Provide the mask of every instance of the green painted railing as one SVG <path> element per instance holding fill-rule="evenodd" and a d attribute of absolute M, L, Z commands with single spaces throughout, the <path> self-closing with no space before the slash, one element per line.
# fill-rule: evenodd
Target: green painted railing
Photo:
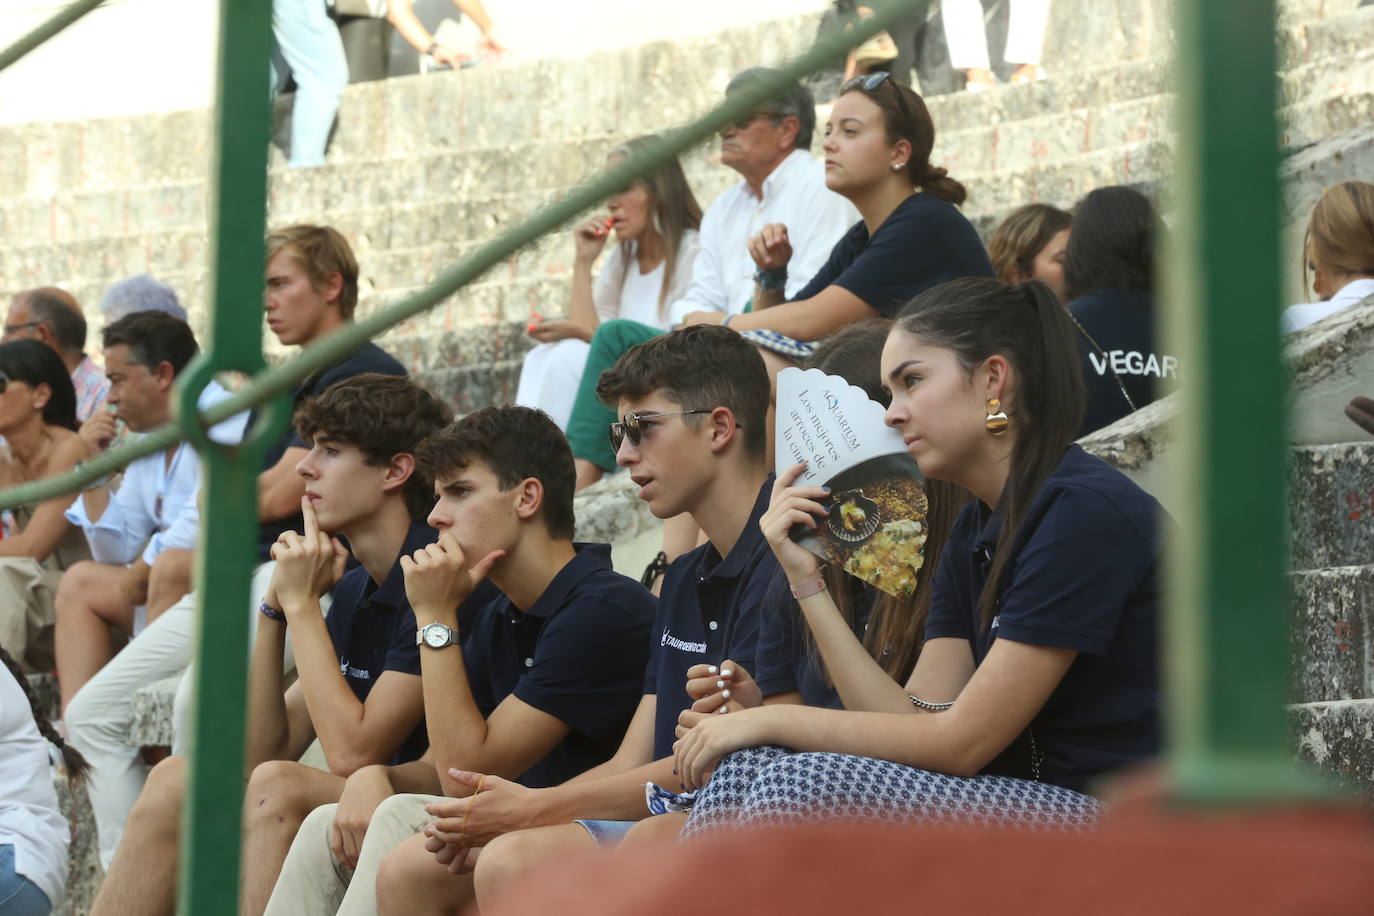
<path fill-rule="evenodd" d="M 1313 785 L 1297 778 L 1282 719 L 1287 687 L 1287 607 L 1283 461 L 1287 453 L 1277 323 L 1254 318 L 1277 314 L 1279 237 L 1273 0 L 1178 0 L 1180 58 L 1177 223 L 1170 276 L 1171 335 L 1188 368 L 1180 447 L 1187 460 L 1166 647 L 1170 668 L 1171 770 L 1182 797 L 1199 800 L 1268 801 L 1308 795 Z M 270 41 L 270 0 L 221 0 L 213 207 L 214 293 L 206 352 L 183 378 L 177 422 L 92 461 L 81 471 L 0 492 L 0 509 L 52 498 L 184 438 L 197 445 L 205 465 L 206 501 L 202 530 L 196 719 L 180 910 L 200 915 L 236 911 L 247 650 L 244 622 L 256 532 L 256 476 L 265 448 L 288 420 L 284 393 L 301 380 L 393 326 L 439 303 L 524 247 L 605 199 L 616 189 L 708 138 L 791 81 L 823 68 L 899 16 L 925 9 L 921 0 L 873 2 L 876 15 L 780 67 L 777 82 L 752 86 L 485 244 L 425 289 L 304 349 L 285 364 L 263 370 L 260 322 L 269 108 L 263 84 Z M 98 5 L 100 0 L 81 0 L 0 54 L 0 70 Z M 208 442 L 203 429 L 257 404 L 266 409 L 243 445 L 229 448 Z M 253 380 L 228 400 L 197 414 L 195 397 L 215 372 L 251 372 Z"/>
<path fill-rule="evenodd" d="M 1173 200 L 1177 208 L 1166 273 L 1167 336 L 1185 371 L 1183 410 L 1179 418 L 1180 490 L 1177 537 L 1172 544 L 1166 647 L 1172 779 L 1185 799 L 1216 802 L 1299 797 L 1327 791 L 1319 782 L 1299 775 L 1287 737 L 1285 706 L 1290 696 L 1288 634 L 1290 623 L 1285 466 L 1290 455 L 1285 396 L 1287 371 L 1280 350 L 1281 235 L 1274 0 L 1178 0 L 1178 133 Z"/>

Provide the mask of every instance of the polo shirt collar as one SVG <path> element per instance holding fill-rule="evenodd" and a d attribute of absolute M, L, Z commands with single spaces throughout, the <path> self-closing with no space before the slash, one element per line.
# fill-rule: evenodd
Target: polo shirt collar
<path fill-rule="evenodd" d="M 715 547 L 708 542 L 702 556 L 698 570 L 700 578 L 724 578 L 735 579 L 756 565 L 754 559 L 758 546 L 764 540 L 759 521 L 769 506 L 775 474 L 770 473 L 765 480 L 757 496 L 749 517 L 739 537 L 728 555 L 721 559 Z"/>
<path fill-rule="evenodd" d="M 610 545 L 601 543 L 574 543 L 576 554 L 555 576 L 536 601 L 523 615 L 546 619 L 564 606 L 570 593 L 585 579 L 594 572 L 612 568 Z M 506 599 L 512 616 L 520 616 L 519 610 Z"/>
<path fill-rule="evenodd" d="M 384 581 L 378 586 L 368 577 L 363 593 L 363 598 L 368 604 L 381 605 L 393 609 L 399 608 L 407 603 L 403 572 L 400 561 L 401 557 L 410 555 L 436 541 L 439 533 L 424 522 L 412 522 L 396 560 Z"/>
<path fill-rule="evenodd" d="M 972 546 L 972 552 L 990 558 L 995 548 L 997 537 L 1002 524 L 1003 513 L 999 510 L 991 510 L 979 500 L 977 504 L 978 524 L 978 532 Z M 1076 464 L 1086 454 L 1081 447 L 1074 443 L 1068 446 L 1059 463 L 1042 484 L 1041 491 L 1037 496 L 1035 502 L 1039 501 L 1047 487 L 1064 472 L 1066 465 Z"/>

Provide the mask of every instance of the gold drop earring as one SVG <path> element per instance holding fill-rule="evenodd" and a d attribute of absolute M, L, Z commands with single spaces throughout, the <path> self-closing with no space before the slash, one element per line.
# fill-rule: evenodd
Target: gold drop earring
<path fill-rule="evenodd" d="M 986 400 L 987 415 L 985 422 L 985 426 L 989 433 L 995 437 L 1000 437 L 1007 433 L 1009 426 L 1009 419 L 1006 413 L 1002 410 L 1000 399 L 993 397 Z"/>

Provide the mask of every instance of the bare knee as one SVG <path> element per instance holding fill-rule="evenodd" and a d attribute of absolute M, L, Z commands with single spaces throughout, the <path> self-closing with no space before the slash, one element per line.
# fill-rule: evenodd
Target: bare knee
<path fill-rule="evenodd" d="M 245 819 L 248 825 L 279 824 L 291 823 L 293 833 L 299 821 L 315 807 L 309 804 L 304 789 L 305 778 L 304 765 L 291 761 L 272 760 L 262 763 L 253 769 L 247 786 Z"/>
<path fill-rule="evenodd" d="M 99 564 L 90 560 L 85 560 L 76 563 L 66 570 L 59 581 L 54 603 L 60 616 L 66 608 L 68 613 L 79 608 L 89 607 L 90 603 L 89 597 L 99 575 Z"/>
<path fill-rule="evenodd" d="M 189 763 L 186 758 L 179 756 L 170 756 L 161 761 L 150 771 L 142 791 L 130 815 L 130 823 L 139 822 L 159 830 L 177 831 L 184 803 Z"/>
<path fill-rule="evenodd" d="M 552 857 L 582 848 L 594 848 L 595 844 L 584 828 L 576 823 L 552 827 L 536 828 L 506 833 L 493 840 L 482 849 L 473 874 L 478 904 L 531 868 Z"/>

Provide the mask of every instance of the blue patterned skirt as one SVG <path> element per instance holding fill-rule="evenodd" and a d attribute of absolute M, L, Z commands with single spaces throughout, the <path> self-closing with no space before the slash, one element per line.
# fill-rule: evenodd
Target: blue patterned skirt
<path fill-rule="evenodd" d="M 718 765 L 708 784 L 698 792 L 682 838 L 696 838 L 722 827 L 777 825 L 830 820 L 889 823 L 939 823 L 1006 826 L 1025 829 L 1084 830 L 1096 824 L 1102 804 L 1092 797 L 1054 785 L 1002 776 L 956 777 L 876 759 L 833 753 L 796 753 L 773 745 L 746 749 L 727 755 Z"/>

